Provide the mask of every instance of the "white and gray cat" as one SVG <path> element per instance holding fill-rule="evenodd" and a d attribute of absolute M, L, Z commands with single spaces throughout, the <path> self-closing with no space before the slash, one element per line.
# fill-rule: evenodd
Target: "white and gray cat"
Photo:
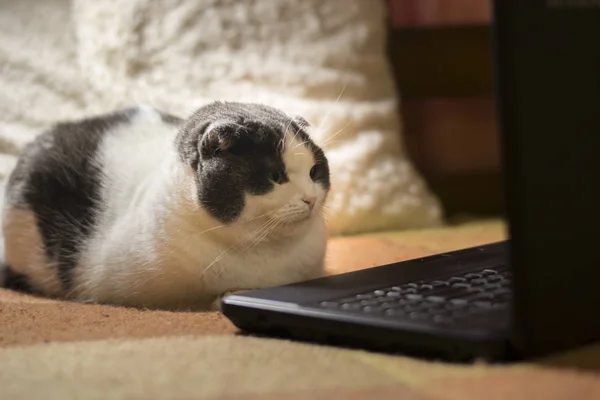
<path fill-rule="evenodd" d="M 290 117 L 275 108 L 251 103 L 215 102 L 201 108 L 185 121 L 149 107 L 137 107 L 78 121 L 61 123 L 41 135 L 28 146 L 6 184 L 2 221 L 4 248 L 3 276 L 4 286 L 49 296 L 84 302 L 110 303 L 128 306 L 174 309 L 209 309 L 218 307 L 222 296 L 230 292 L 289 283 L 322 275 L 327 237 L 323 208 L 330 186 L 330 173 L 325 153 L 309 138 L 307 121 L 299 117 Z"/>

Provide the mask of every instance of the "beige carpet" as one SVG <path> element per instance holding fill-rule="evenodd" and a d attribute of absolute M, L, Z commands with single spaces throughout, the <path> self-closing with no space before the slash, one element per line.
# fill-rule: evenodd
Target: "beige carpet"
<path fill-rule="evenodd" d="M 138 310 L 107 306 L 74 304 L 37 298 L 0 290 L 0 399 L 347 399 L 573 399 L 600 399 L 600 344 L 543 361 L 507 366 L 461 366 L 331 347 L 297 343 L 291 341 L 239 336 L 233 326 L 218 313 L 178 313 Z M 328 257 L 330 270 L 335 273 L 504 239 L 504 225 L 497 220 L 439 229 L 332 239 Z"/>

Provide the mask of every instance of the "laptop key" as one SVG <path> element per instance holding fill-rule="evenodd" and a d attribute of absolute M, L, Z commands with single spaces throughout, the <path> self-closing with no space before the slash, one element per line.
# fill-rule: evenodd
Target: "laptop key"
<path fill-rule="evenodd" d="M 412 312 L 408 314 L 408 318 L 415 320 L 424 320 L 429 318 L 430 317 L 426 314 L 418 312 Z"/>
<path fill-rule="evenodd" d="M 468 310 L 469 309 L 458 309 L 460 310 L 456 310 L 451 313 L 451 316 L 455 318 L 463 318 L 471 314 L 470 313 Z"/>
<path fill-rule="evenodd" d="M 440 296 L 429 296 L 425 298 L 426 300 L 431 302 L 438 303 L 445 301 L 445 298 Z"/>
<path fill-rule="evenodd" d="M 428 292 L 427 295 L 438 296 L 445 298 L 451 298 L 466 294 L 467 293 L 467 288 L 459 286 L 460 287 L 449 286 L 451 287 L 442 287 Z"/>
<path fill-rule="evenodd" d="M 468 288 L 472 286 L 468 283 L 455 283 L 451 285 L 453 286 L 451 287 L 458 288 Z"/>
<path fill-rule="evenodd" d="M 491 269 L 485 269 L 480 273 L 483 275 L 490 275 L 497 274 L 498 272 L 498 271 Z"/>
<path fill-rule="evenodd" d="M 326 301 L 319 303 L 320 307 L 376 315 L 382 315 L 393 318 L 405 318 L 417 321 L 430 321 L 441 324 L 462 323 L 472 324 L 478 321 L 487 321 L 491 318 L 486 314 L 492 313 L 497 310 L 502 311 L 510 304 L 512 291 L 510 285 L 510 272 L 499 268 L 495 268 L 448 278 L 429 281 L 421 281 L 406 283 L 375 290 L 334 301 Z"/>
<path fill-rule="evenodd" d="M 436 323 L 449 323 L 453 321 L 453 319 L 451 316 L 439 315 L 435 315 L 434 317 L 433 315 L 432 321 Z"/>
<path fill-rule="evenodd" d="M 337 300 L 336 301 L 336 302 L 341 304 L 348 303 L 358 302 L 359 300 L 354 296 L 352 297 L 347 297 Z"/>
<path fill-rule="evenodd" d="M 384 312 L 384 310 L 379 307 L 367 306 L 362 309 L 363 312 L 373 314 L 380 314 Z"/>
<path fill-rule="evenodd" d="M 340 304 L 337 302 L 328 301 L 324 301 L 320 303 L 321 305 L 322 306 L 326 308 L 338 308 Z"/>
<path fill-rule="evenodd" d="M 512 300 L 510 295 L 498 295 L 500 296 L 496 296 L 492 299 L 493 303 L 508 303 Z"/>
<path fill-rule="evenodd" d="M 472 286 L 466 289 L 468 290 L 465 290 L 469 293 L 477 293 L 485 291 L 485 288 L 482 286 Z"/>
<path fill-rule="evenodd" d="M 376 296 L 372 295 L 374 294 L 368 293 L 370 294 L 360 294 L 356 295 L 356 299 L 361 300 L 371 299 Z"/>
<path fill-rule="evenodd" d="M 473 305 L 470 305 L 467 310 L 469 313 L 473 315 L 478 315 L 476 314 L 487 312 L 491 307 L 490 308 L 486 308 Z"/>
<path fill-rule="evenodd" d="M 431 306 L 427 303 L 425 302 L 423 303 L 417 303 L 412 305 L 408 305 L 404 307 L 404 310 L 408 312 L 416 311 L 421 310 L 425 310 L 429 308 Z"/>
<path fill-rule="evenodd" d="M 474 293 L 464 297 L 464 299 L 469 301 L 484 300 L 490 300 L 494 298 L 494 294 L 490 292 L 482 291 L 480 292 Z"/>
<path fill-rule="evenodd" d="M 489 290 L 500 289 L 502 286 L 499 284 L 487 283 L 489 284 L 484 285 L 485 289 Z"/>
<path fill-rule="evenodd" d="M 500 295 L 511 294 L 512 292 L 513 291 L 505 287 L 501 287 L 501 288 L 495 290 L 492 292 L 496 295 Z"/>
<path fill-rule="evenodd" d="M 376 300 L 364 300 L 359 303 L 363 306 L 372 306 L 377 305 L 380 303 Z"/>
<path fill-rule="evenodd" d="M 389 309 L 385 311 L 384 314 L 388 316 L 406 316 L 407 313 L 404 310 L 400 309 Z"/>
<path fill-rule="evenodd" d="M 382 303 L 380 307 L 384 309 L 390 309 L 401 308 L 405 307 L 405 304 L 391 303 Z"/>
<path fill-rule="evenodd" d="M 474 301 L 473 304 L 478 307 L 487 309 L 492 308 L 492 303 L 489 301 L 481 300 L 477 300 L 479 301 Z"/>

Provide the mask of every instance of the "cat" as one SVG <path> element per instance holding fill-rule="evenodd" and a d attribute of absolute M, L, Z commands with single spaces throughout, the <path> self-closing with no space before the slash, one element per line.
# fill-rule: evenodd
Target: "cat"
<path fill-rule="evenodd" d="M 71 301 L 159 309 L 218 310 L 221 298 L 229 293 L 285 284 L 323 276 L 327 234 L 324 207 L 330 188 L 330 171 L 325 152 L 309 137 L 310 124 L 301 117 L 291 117 L 278 109 L 261 104 L 233 102 L 214 102 L 200 108 L 185 120 L 148 106 L 137 106 L 79 120 L 58 123 L 28 145 L 7 180 L 2 215 L 2 231 L 4 242 L 4 286 Z"/>

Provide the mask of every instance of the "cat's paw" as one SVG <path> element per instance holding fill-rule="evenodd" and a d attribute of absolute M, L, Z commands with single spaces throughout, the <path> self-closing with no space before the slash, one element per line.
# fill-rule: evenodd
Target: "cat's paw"
<path fill-rule="evenodd" d="M 230 295 L 242 293 L 248 290 L 238 290 L 236 291 L 229 291 L 224 293 L 224 294 L 217 296 L 211 305 L 211 311 L 222 311 L 222 302 L 223 298 Z"/>

